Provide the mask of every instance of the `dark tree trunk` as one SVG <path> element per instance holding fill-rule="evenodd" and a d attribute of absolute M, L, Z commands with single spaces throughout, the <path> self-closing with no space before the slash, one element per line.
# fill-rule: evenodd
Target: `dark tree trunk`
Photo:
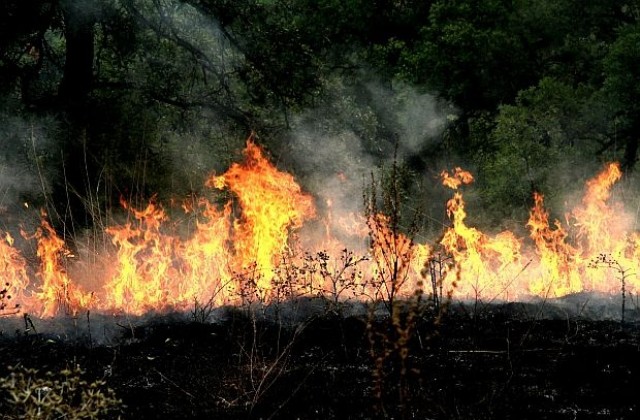
<path fill-rule="evenodd" d="M 66 52 L 64 70 L 58 93 L 60 108 L 66 116 L 68 128 L 60 140 L 62 167 L 58 169 L 64 174 L 61 181 L 54 185 L 53 196 L 58 217 L 58 228 L 67 232 L 72 232 L 75 225 L 86 226 L 92 224 L 85 204 L 92 188 L 92 164 L 86 157 L 93 155 L 88 148 L 92 146 L 88 135 L 92 114 L 92 107 L 89 99 L 93 84 L 94 62 L 94 44 L 96 16 L 96 3 L 92 0 L 61 0 L 60 4 L 64 22 L 64 33 L 66 44 Z"/>
<path fill-rule="evenodd" d="M 92 10 L 92 2 L 88 1 L 68 0 L 63 0 L 61 4 L 64 21 L 64 29 L 66 45 L 66 57 L 63 76 L 59 91 L 59 95 L 63 105 L 67 106 L 67 111 L 73 114 L 74 118 L 83 116 L 81 111 L 85 105 L 93 83 L 94 39 L 95 16 Z"/>

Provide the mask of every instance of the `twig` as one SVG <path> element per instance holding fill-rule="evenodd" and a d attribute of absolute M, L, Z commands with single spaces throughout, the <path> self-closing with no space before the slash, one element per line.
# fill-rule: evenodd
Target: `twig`
<path fill-rule="evenodd" d="M 162 373 L 156 368 L 154 366 L 153 371 L 155 372 L 164 380 L 171 385 L 172 385 L 190 398 L 195 399 L 195 396 L 187 391 L 183 388 L 181 387 Z"/>

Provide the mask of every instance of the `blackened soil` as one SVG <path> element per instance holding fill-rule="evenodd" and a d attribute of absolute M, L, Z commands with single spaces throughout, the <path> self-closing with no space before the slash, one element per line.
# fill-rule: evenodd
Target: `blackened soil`
<path fill-rule="evenodd" d="M 44 331 L 4 331 L 0 338 L 1 374 L 6 374 L 8 366 L 22 365 L 48 372 L 79 364 L 86 372 L 87 380 L 104 379 L 123 401 L 122 419 L 365 419 L 369 418 L 420 419 L 640 419 L 640 326 L 635 323 L 589 320 L 577 317 L 562 319 L 539 319 L 508 308 L 496 307 L 478 313 L 450 308 L 443 316 L 435 316 L 428 311 L 413 319 L 401 317 L 394 323 L 389 317 L 316 315 L 295 323 L 279 321 L 277 317 L 256 317 L 247 311 L 231 310 L 216 322 L 204 323 L 160 319 L 122 328 L 121 335 L 108 344 L 97 344 L 86 335 L 75 340 L 61 339 Z"/>

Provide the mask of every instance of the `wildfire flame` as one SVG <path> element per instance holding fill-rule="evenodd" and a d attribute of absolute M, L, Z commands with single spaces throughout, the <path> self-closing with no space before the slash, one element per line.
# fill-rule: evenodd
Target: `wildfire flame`
<path fill-rule="evenodd" d="M 235 257 L 240 269 L 245 269 L 254 263 L 257 273 L 256 286 L 260 295 L 264 297 L 268 293 L 278 260 L 287 250 L 291 230 L 299 229 L 304 221 L 314 216 L 315 210 L 312 198 L 303 192 L 291 174 L 278 171 L 263 155 L 261 149 L 250 140 L 244 151 L 244 161 L 239 164 L 235 162 L 223 176 L 212 176 L 205 185 L 220 189 L 228 188 L 238 199 L 243 215 L 235 221 L 233 232 L 233 245 Z"/>
<path fill-rule="evenodd" d="M 442 184 L 447 187 L 456 190 L 462 185 L 466 185 L 472 183 L 474 179 L 471 173 L 460 168 L 461 167 L 456 167 L 451 175 L 446 171 L 441 171 Z"/>
<path fill-rule="evenodd" d="M 0 315 L 18 313 L 20 302 L 25 299 L 25 291 L 29 283 L 26 266 L 26 262 L 14 246 L 14 239 L 9 233 L 5 233 L 4 240 L 0 240 L 0 275 L 4 282 L 0 287 Z"/>
<path fill-rule="evenodd" d="M 531 283 L 530 288 L 533 293 L 540 295 L 562 296 L 574 292 L 578 292 L 582 290 L 581 274 L 578 269 L 581 265 L 576 263 L 580 258 L 578 250 L 569 244 L 567 239 L 568 234 L 559 221 L 555 219 L 554 228 L 549 226 L 549 214 L 544 208 L 544 198 L 542 194 L 534 193 L 535 206 L 531 211 L 527 226 L 530 230 L 530 236 L 535 244 L 540 266 L 537 279 Z"/>
<path fill-rule="evenodd" d="M 37 241 L 37 255 L 40 260 L 40 266 L 37 275 L 43 284 L 34 295 L 34 299 L 29 299 L 29 306 L 37 305 L 41 316 L 53 316 L 63 312 L 74 314 L 90 305 L 94 294 L 83 292 L 71 281 L 64 266 L 63 261 L 72 255 L 62 239 L 58 237 L 55 231 L 47 221 L 47 214 L 42 212 L 41 224 L 33 236 Z M 25 237 L 29 238 L 28 234 L 22 233 Z"/>
<path fill-rule="evenodd" d="M 137 209 L 122 201 L 130 220 L 104 230 L 111 240 L 110 269 L 94 275 L 98 286 L 80 288 L 66 269 L 74 260 L 68 247 L 51 226 L 43 212 L 41 224 L 33 234 L 23 233 L 24 239 L 36 241 L 39 265 L 31 268 L 7 232 L 0 242 L 0 272 L 5 283 L 0 289 L 0 315 L 22 311 L 47 316 L 91 310 L 137 314 L 190 307 L 195 303 L 218 305 L 244 303 L 248 298 L 268 302 L 278 298 L 286 287 L 290 296 L 332 294 L 332 299 L 384 298 L 384 293 L 395 293 L 400 296 L 437 292 L 462 298 L 515 300 L 535 296 L 556 297 L 583 291 L 617 293 L 624 279 L 627 292 L 639 293 L 640 234 L 633 230 L 621 204 L 612 199 L 612 189 L 622 176 L 619 164 L 612 163 L 587 182 L 581 204 L 566 214 L 566 222 L 551 221 L 541 193 L 535 193 L 527 224 L 529 237 L 519 237 L 511 230 L 491 235 L 467 224 L 467 209 L 462 189 L 474 181 L 472 174 L 458 167 L 441 173 L 442 185 L 453 190 L 445 209 L 450 222 L 437 241 L 422 244 L 402 233 L 389 216 L 379 213 L 365 216 L 335 214 L 333 201 L 326 201 L 326 214 L 319 221 L 313 200 L 288 173 L 276 169 L 250 137 L 241 162 L 232 164 L 224 174 L 210 176 L 206 182 L 211 198 L 200 197 L 184 207 L 186 219 L 193 220 L 191 231 L 177 230 L 162 206 L 153 200 L 144 209 Z M 304 251 L 295 239 L 312 219 L 322 233 L 312 241 L 304 240 Z M 357 238 L 348 244 L 365 243 L 364 249 L 349 250 L 343 239 L 347 234 Z M 429 278 L 432 289 L 423 287 Z"/>
<path fill-rule="evenodd" d="M 453 266 L 446 276 L 445 282 L 449 287 L 466 296 L 483 296 L 490 292 L 508 299 L 511 288 L 509 282 L 514 279 L 518 271 L 522 269 L 520 264 L 520 243 L 512 232 L 504 232 L 491 237 L 472 227 L 468 227 L 465 223 L 466 214 L 464 201 L 461 193 L 457 190 L 447 204 L 447 213 L 452 222 L 452 226 L 446 230 L 440 242 L 446 253 L 452 256 Z M 442 172 L 443 185 L 456 190 L 463 184 L 470 184 L 473 180 L 473 176 L 457 167 L 451 177 L 446 171 Z"/>

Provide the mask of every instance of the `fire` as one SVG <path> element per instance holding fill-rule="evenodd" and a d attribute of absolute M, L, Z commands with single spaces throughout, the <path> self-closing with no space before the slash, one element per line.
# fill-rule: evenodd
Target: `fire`
<path fill-rule="evenodd" d="M 167 219 L 164 210 L 151 203 L 143 210 L 130 209 L 137 223 L 130 222 L 122 226 L 107 228 L 106 232 L 111 235 L 113 245 L 117 247 L 117 259 L 118 263 L 115 274 L 106 284 L 105 289 L 109 291 L 105 303 L 108 307 L 122 309 L 129 313 L 138 314 L 148 310 L 157 309 L 161 310 L 170 306 L 171 280 L 177 278 L 177 272 L 173 265 L 173 250 L 174 238 L 160 232 L 161 224 Z M 123 201 L 122 206 L 128 210 L 128 205 Z"/>
<path fill-rule="evenodd" d="M 549 214 L 544 208 L 544 198 L 542 194 L 534 193 L 535 206 L 531 211 L 527 226 L 530 230 L 530 235 L 534 242 L 539 260 L 539 270 L 535 279 L 530 286 L 530 290 L 535 294 L 543 296 L 560 296 L 583 290 L 582 275 L 578 269 L 579 265 L 575 263 L 581 259 L 577 249 L 570 245 L 567 240 L 568 234 L 559 221 L 555 219 L 554 228 L 549 226 Z"/>
<path fill-rule="evenodd" d="M 633 257 L 637 250 L 633 239 L 635 234 L 631 229 L 632 221 L 625 214 L 624 208 L 620 202 L 610 202 L 612 187 L 623 177 L 619 163 L 610 163 L 595 177 L 587 181 L 585 194 L 580 205 L 573 212 L 569 218 L 573 223 L 577 231 L 577 246 L 580 251 L 580 263 L 587 266 L 585 270 L 587 284 L 584 289 L 609 293 L 619 290 L 621 271 L 625 271 L 625 279 L 630 282 L 631 290 L 636 292 L 638 284 L 638 259 Z M 618 271 L 602 270 L 601 260 L 608 261 L 615 261 Z M 633 276 L 626 276 L 633 271 Z"/>
<path fill-rule="evenodd" d="M 21 303 L 26 299 L 25 292 L 28 286 L 29 281 L 27 271 L 26 261 L 22 257 L 19 252 L 14 246 L 14 238 L 7 232 L 4 236 L 4 240 L 0 240 L 0 276 L 3 282 L 0 286 L 0 315 L 16 313 L 20 310 Z"/>
<path fill-rule="evenodd" d="M 177 296 L 179 302 L 199 300 L 203 303 L 209 302 L 220 305 L 234 302 L 234 296 L 238 296 L 239 289 L 233 280 L 233 264 L 231 256 L 228 251 L 231 245 L 231 203 L 227 203 L 223 209 L 219 210 L 207 200 L 200 200 L 201 216 L 203 220 L 196 220 L 196 230 L 192 238 L 186 242 L 180 250 L 180 255 L 183 261 L 179 275 L 182 281 L 179 285 Z"/>
<path fill-rule="evenodd" d="M 391 226 L 390 218 L 383 214 L 377 213 L 370 216 L 368 223 L 371 239 L 371 250 L 373 263 L 372 278 L 373 294 L 381 298 L 392 295 L 401 295 L 408 296 L 422 289 L 420 277 L 415 275 L 420 273 L 421 267 L 417 267 L 416 263 L 423 257 L 428 254 L 428 247 L 418 246 L 409 238 L 398 231 L 397 227 Z"/>
<path fill-rule="evenodd" d="M 74 314 L 90 305 L 93 299 L 93 294 L 83 292 L 71 281 L 63 264 L 66 259 L 73 256 L 63 241 L 47 221 L 47 215 L 43 212 L 40 226 L 33 236 L 37 241 L 37 255 L 40 260 L 40 266 L 37 275 L 42 283 L 40 289 L 34 294 L 39 305 L 33 309 L 41 316 L 50 317 L 60 313 Z M 32 300 L 30 306 L 35 305 Z"/>
<path fill-rule="evenodd" d="M 540 275 L 537 281 L 532 283 L 532 291 L 539 295 L 560 296 L 585 290 L 607 293 L 614 293 L 622 287 L 620 283 L 622 274 L 633 288 L 637 289 L 637 276 L 628 274 L 637 272 L 637 246 L 634 239 L 637 235 L 628 227 L 632 224 L 624 217 L 624 210 L 619 203 L 609 203 L 612 188 L 623 176 L 618 163 L 607 164 L 603 171 L 586 183 L 586 190 L 581 203 L 567 217 L 569 226 L 565 227 L 556 219 L 553 230 L 549 225 L 548 214 L 543 207 L 543 196 L 539 194 L 534 195 L 535 205 L 531 212 L 528 224 L 540 261 Z M 569 240 L 571 231 L 576 239 L 572 244 Z"/>
<path fill-rule="evenodd" d="M 622 176 L 619 164 L 611 163 L 586 183 L 583 199 L 565 215 L 564 222 L 551 220 L 542 193 L 533 193 L 534 203 L 525 226 L 529 236 L 520 238 L 515 232 L 486 233 L 468 223 L 468 209 L 462 190 L 474 182 L 473 174 L 458 167 L 441 173 L 442 185 L 453 190 L 445 208 L 450 222 L 436 242 L 420 242 L 401 230 L 392 217 L 379 212 L 364 216 L 335 210 L 341 206 L 328 199 L 319 217 L 312 197 L 303 191 L 292 175 L 278 169 L 265 156 L 263 150 L 249 138 L 241 162 L 232 164 L 224 174 L 210 176 L 205 185 L 210 188 L 205 197 L 194 198 L 183 207 L 190 226 L 180 226 L 155 199 L 139 210 L 121 201 L 129 221 L 106 228 L 112 247 L 105 250 L 108 271 L 93 274 L 95 285 L 80 287 L 66 268 L 75 261 L 66 243 L 57 234 L 44 215 L 34 234 L 22 233 L 26 241 L 36 241 L 38 265 L 29 264 L 7 232 L 0 242 L 0 269 L 4 284 L 0 289 L 0 315 L 24 311 L 47 317 L 90 310 L 142 314 L 150 311 L 187 310 L 197 303 L 214 305 L 241 304 L 252 298 L 266 303 L 285 297 L 327 295 L 333 303 L 341 299 L 385 299 L 431 293 L 484 301 L 525 299 L 532 296 L 557 297 L 583 291 L 619 293 L 623 283 L 628 293 L 640 293 L 639 273 L 640 239 L 622 205 L 614 199 L 613 189 Z"/>
<path fill-rule="evenodd" d="M 618 252 L 616 238 L 624 235 L 624 231 L 613 223 L 617 219 L 616 215 L 622 215 L 622 208 L 618 205 L 609 206 L 607 202 L 611 195 L 611 188 L 622 176 L 619 164 L 613 163 L 608 165 L 600 174 L 586 183 L 586 190 L 581 206 L 575 209 L 572 216 L 576 220 L 575 225 L 578 229 L 578 238 L 586 241 L 587 252 L 593 253 L 605 250 L 609 252 Z"/>
<path fill-rule="evenodd" d="M 314 216 L 315 210 L 312 198 L 303 192 L 291 174 L 278 171 L 263 155 L 261 149 L 249 139 L 244 152 L 244 162 L 233 164 L 223 176 L 214 176 L 207 181 L 207 185 L 220 189 L 228 188 L 238 199 L 242 212 L 242 217 L 235 221 L 233 232 L 234 253 L 240 269 L 246 269 L 255 264 L 255 281 L 258 293 L 264 297 L 268 295 L 278 262 L 288 249 L 290 232 L 300 228 L 304 221 Z"/>
<path fill-rule="evenodd" d="M 141 211 L 130 209 L 137 223 L 107 228 L 117 251 L 118 269 L 105 288 L 109 291 L 106 307 L 136 314 L 169 308 L 183 307 L 194 302 L 220 304 L 238 302 L 244 292 L 253 288 L 262 300 L 268 301 L 277 265 L 288 249 L 291 232 L 301 227 L 304 221 L 314 215 L 313 199 L 304 193 L 291 175 L 277 170 L 263 155 L 261 149 L 249 139 L 245 150 L 243 162 L 233 164 L 225 174 L 208 178 L 206 185 L 216 189 L 229 189 L 238 201 L 241 217 L 233 218 L 233 201 L 228 202 L 222 210 L 206 199 L 200 200 L 197 207 L 196 228 L 191 238 L 184 241 L 161 230 L 168 217 L 163 209 L 154 204 Z M 125 202 L 122 207 L 129 208 Z"/>
<path fill-rule="evenodd" d="M 462 185 L 466 185 L 472 183 L 474 179 L 471 173 L 460 168 L 461 167 L 456 167 L 452 175 L 451 175 L 446 171 L 441 171 L 442 184 L 447 187 L 456 190 Z"/>
<path fill-rule="evenodd" d="M 452 257 L 453 264 L 446 276 L 446 283 L 458 296 L 487 299 L 503 298 L 509 300 L 534 295 L 546 297 L 557 297 L 582 291 L 618 293 L 624 276 L 627 289 L 637 290 L 638 235 L 631 231 L 629 221 L 625 220 L 623 207 L 618 203 L 609 203 L 613 186 L 622 178 L 619 163 L 607 164 L 598 175 L 587 181 L 584 195 L 581 204 L 568 214 L 566 226 L 557 220 L 550 224 L 548 212 L 544 209 L 544 196 L 534 192 L 534 203 L 527 225 L 534 246 L 523 246 L 524 241 L 508 230 L 492 237 L 465 224 L 466 213 L 463 195 L 457 190 L 447 204 L 447 212 L 453 225 L 446 230 L 440 242 L 446 253 Z M 443 185 L 456 190 L 462 185 L 470 183 L 473 179 L 457 167 L 453 174 L 442 173 Z"/>
<path fill-rule="evenodd" d="M 467 215 L 462 194 L 457 190 L 447 204 L 447 214 L 452 221 L 452 226 L 446 229 L 442 238 L 439 243 L 446 253 L 452 257 L 453 267 L 445 276 L 445 283 L 450 287 L 449 292 L 454 291 L 465 296 L 477 298 L 482 297 L 494 299 L 498 297 L 509 299 L 518 296 L 511 295 L 513 287 L 511 283 L 521 269 L 520 242 L 512 232 L 503 232 L 493 237 L 487 235 L 477 229 L 466 225 L 465 220 Z M 442 172 L 443 185 L 456 190 L 463 184 L 470 184 L 474 178 L 466 171 L 456 168 L 454 174 L 450 175 L 446 172 Z"/>

